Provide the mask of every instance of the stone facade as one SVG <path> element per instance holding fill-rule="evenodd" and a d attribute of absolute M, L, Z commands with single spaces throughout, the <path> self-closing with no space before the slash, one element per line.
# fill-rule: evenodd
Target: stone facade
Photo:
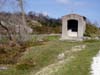
<path fill-rule="evenodd" d="M 77 14 L 68 14 L 70 15 L 66 15 L 62 17 L 62 35 L 61 39 L 64 40 L 83 40 L 83 39 L 84 35 L 83 37 L 86 27 L 86 24 L 85 17 L 81 16 Z"/>

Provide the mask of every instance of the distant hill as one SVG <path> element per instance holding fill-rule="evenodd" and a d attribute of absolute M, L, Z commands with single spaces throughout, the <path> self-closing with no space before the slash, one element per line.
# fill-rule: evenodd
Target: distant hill
<path fill-rule="evenodd" d="M 42 26 L 40 27 L 34 28 L 34 27 L 32 28 L 36 30 L 36 32 L 41 33 L 61 33 L 62 29 L 61 31 L 62 22 L 61 24 L 61 18 L 57 19 L 53 18 L 51 18 L 48 16 L 46 16 L 40 13 L 41 14 L 37 13 L 32 13 L 31 11 L 28 15 L 29 18 L 30 16 L 31 20 L 34 20 L 40 23 L 41 23 Z M 86 30 L 84 35 L 87 36 L 93 37 L 94 36 L 99 36 L 100 32 L 100 30 L 97 26 L 96 28 L 97 25 L 90 22 L 91 21 L 85 21 L 87 22 L 86 25 Z M 87 19 L 86 18 L 86 20 L 87 20 Z"/>
<path fill-rule="evenodd" d="M 32 34 L 40 34 L 55 33 L 61 33 L 62 30 L 60 29 L 62 28 L 61 25 L 62 27 L 61 18 L 56 19 L 54 18 L 49 17 L 48 15 L 44 15 L 41 13 L 28 12 L 30 13 L 26 14 L 26 16 L 27 26 L 32 28 L 33 31 Z M 18 29 L 18 25 L 21 24 L 22 24 L 21 19 L 21 13 L 11 13 L 1 12 L 0 15 L 0 21 L 3 20 L 5 20 L 5 22 L 9 22 L 8 21 L 13 25 L 9 25 L 7 23 L 7 26 L 9 26 L 10 29 L 11 27 L 15 28 L 14 31 L 16 28 L 17 26 L 17 31 Z M 97 26 L 96 28 L 96 25 L 91 23 L 92 22 L 87 22 L 86 29 L 86 31 L 84 35 L 87 36 L 97 36 L 100 34 L 100 30 Z M 5 30 L 0 27 L 0 33 L 6 34 L 4 33 L 6 32 L 2 30 Z M 15 25 L 16 27 L 12 27 Z"/>
<path fill-rule="evenodd" d="M 27 17 L 28 17 L 28 24 L 29 24 L 29 26 L 31 26 L 33 28 L 33 33 L 36 33 L 36 34 L 47 34 L 47 33 L 61 33 L 61 25 L 63 25 L 61 24 L 61 19 L 55 19 L 55 18 L 51 18 L 51 17 L 49 17 L 48 15 L 46 16 L 40 13 L 33 13 L 33 12 L 30 12 L 27 14 Z M 31 21 L 35 21 L 36 22 L 37 21 L 37 24 L 39 23 L 39 25 L 34 25 L 34 22 Z M 40 24 L 41 24 L 41 25 Z M 40 26 L 39 25 L 40 25 Z"/>

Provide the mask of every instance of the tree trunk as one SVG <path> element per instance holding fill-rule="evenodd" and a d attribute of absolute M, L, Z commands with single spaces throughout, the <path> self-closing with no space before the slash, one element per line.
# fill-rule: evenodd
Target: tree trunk
<path fill-rule="evenodd" d="M 11 34 L 9 29 L 4 25 L 3 24 L 2 20 L 0 23 L 0 26 L 6 30 L 8 35 L 10 41 L 11 40 L 12 42 L 13 38 Z"/>
<path fill-rule="evenodd" d="M 20 24 L 19 29 L 20 27 L 19 32 L 20 38 L 22 41 L 27 39 L 28 35 L 26 27 L 27 26 L 26 22 L 24 9 L 23 0 L 18 0 L 21 12 L 22 16 L 22 27 Z"/>

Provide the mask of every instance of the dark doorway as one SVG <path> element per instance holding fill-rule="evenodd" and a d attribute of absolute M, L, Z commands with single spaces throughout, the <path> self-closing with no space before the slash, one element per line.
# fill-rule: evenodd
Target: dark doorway
<path fill-rule="evenodd" d="M 78 21 L 76 20 L 68 20 L 68 30 L 72 30 L 72 32 L 78 32 Z"/>

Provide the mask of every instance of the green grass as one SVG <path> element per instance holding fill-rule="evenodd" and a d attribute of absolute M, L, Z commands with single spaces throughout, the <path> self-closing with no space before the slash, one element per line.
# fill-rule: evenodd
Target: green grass
<path fill-rule="evenodd" d="M 74 42 L 75 43 L 65 41 L 61 42 L 63 41 L 49 41 L 51 42 L 47 42 L 45 45 L 37 46 L 33 47 L 25 52 L 18 62 L 17 66 L 16 64 L 15 67 L 16 68 L 11 68 L 10 72 L 9 70 L 5 71 L 0 71 L 0 75 L 6 75 L 8 72 L 8 75 L 11 75 L 13 72 L 13 75 L 27 75 L 28 74 L 23 72 L 29 70 L 31 71 L 32 69 L 34 73 L 44 67 L 55 62 L 57 62 L 57 56 L 58 54 L 63 52 L 67 50 L 70 50 L 71 47 L 77 44 Z M 30 67 L 30 64 L 32 64 L 35 66 Z M 81 43 L 76 43 L 79 44 Z M 13 70 L 14 69 L 16 70 Z M 18 71 L 18 74 L 17 73 Z"/>
<path fill-rule="evenodd" d="M 52 41 L 56 40 L 59 40 L 60 36 L 47 36 L 43 39 L 45 40 Z"/>
<path fill-rule="evenodd" d="M 46 45 L 39 46 L 31 48 L 31 49 L 26 51 L 22 57 L 21 56 L 19 64 L 23 62 L 25 62 L 31 60 L 31 62 L 36 64 L 36 66 L 33 66 L 37 69 L 39 69 L 43 67 L 53 63 L 57 61 L 56 59 L 58 54 L 59 54 L 67 50 L 70 50 L 71 47 L 75 45 L 76 45 L 76 43 L 66 42 L 57 41 L 54 41 L 46 43 Z M 77 44 L 79 44 L 78 42 Z"/>
<path fill-rule="evenodd" d="M 17 70 L 14 68 L 11 69 L 3 71 L 0 71 L 0 75 L 29 75 L 27 74 L 31 71 L 27 70 Z"/>
<path fill-rule="evenodd" d="M 36 46 L 32 47 L 29 49 L 24 53 L 23 54 L 18 61 L 18 63 L 16 64 L 8 70 L 2 71 L 0 71 L 0 75 L 29 75 L 31 71 L 33 74 L 33 75 L 42 68 L 47 66 L 58 61 L 57 59 L 57 55 L 68 50 L 69 52 L 71 48 L 71 47 L 83 44 L 86 44 L 87 46 L 85 50 L 74 53 L 71 53 L 75 58 L 71 61 L 68 63 L 64 64 L 64 66 L 63 67 L 59 69 L 60 70 L 52 75 L 90 75 L 89 73 L 90 69 L 90 65 L 92 60 L 92 57 L 96 55 L 100 47 L 99 48 L 100 42 L 100 41 L 92 41 L 76 42 L 60 41 L 59 41 L 55 39 L 59 37 L 50 37 L 48 38 L 52 41 L 45 42 L 45 44 L 44 45 Z M 67 54 L 66 57 L 67 58 L 68 58 Z"/>
<path fill-rule="evenodd" d="M 41 40 L 46 41 L 53 41 L 61 39 L 60 38 L 60 36 L 58 35 L 33 35 L 32 38 L 33 41 L 37 41 Z"/>
<path fill-rule="evenodd" d="M 96 42 L 92 41 L 91 45 L 89 41 L 88 44 L 86 41 L 87 45 L 87 48 L 84 50 L 77 53 L 76 52 L 75 59 L 71 61 L 71 62 L 66 64 L 55 73 L 53 74 L 56 75 L 91 75 L 90 72 L 91 70 L 90 65 L 91 67 L 92 58 L 96 55 L 100 48 L 100 46 L 99 48 L 100 42 Z"/>

